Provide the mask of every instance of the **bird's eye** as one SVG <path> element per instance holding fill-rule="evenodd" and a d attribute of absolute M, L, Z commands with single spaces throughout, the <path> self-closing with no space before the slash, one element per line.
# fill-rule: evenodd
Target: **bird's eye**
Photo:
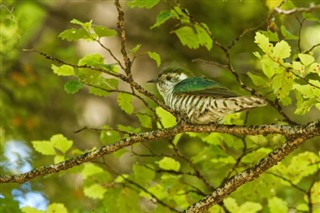
<path fill-rule="evenodd" d="M 173 76 L 168 76 L 170 75 L 166 76 L 166 80 L 171 81 L 172 77 Z"/>

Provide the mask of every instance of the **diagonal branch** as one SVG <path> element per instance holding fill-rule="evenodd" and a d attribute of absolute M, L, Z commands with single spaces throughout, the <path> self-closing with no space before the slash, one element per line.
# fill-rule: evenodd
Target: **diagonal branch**
<path fill-rule="evenodd" d="M 267 156 L 262 159 L 259 163 L 252 167 L 232 177 L 223 184 L 209 195 L 204 198 L 198 202 L 190 206 L 185 212 L 190 213 L 199 213 L 203 212 L 213 205 L 218 203 L 223 200 L 223 198 L 235 190 L 242 185 L 255 179 L 259 177 L 263 173 L 283 159 L 303 143 L 305 142 L 308 137 L 307 135 L 304 135 L 288 141 L 284 144 L 268 154 Z"/>
<path fill-rule="evenodd" d="M 56 173 L 79 165 L 85 162 L 91 161 L 124 148 L 140 142 L 150 142 L 162 138 L 166 138 L 184 132 L 216 132 L 240 135 L 279 134 L 285 135 L 288 138 L 294 138 L 298 137 L 304 139 L 312 138 L 320 135 L 320 121 L 314 122 L 305 125 L 266 125 L 249 127 L 241 126 L 215 125 L 194 125 L 183 123 L 171 128 L 161 129 L 132 135 L 113 144 L 102 146 L 101 148 L 90 151 L 71 159 L 56 164 L 44 166 L 34 169 L 26 173 L 15 175 L 8 175 L 0 176 L 0 183 L 23 183 L 40 176 Z M 292 141 L 285 144 L 287 144 L 289 151 L 294 149 L 290 149 Z M 228 180 L 225 184 L 229 184 Z M 279 159 L 279 161 L 283 158 Z"/>

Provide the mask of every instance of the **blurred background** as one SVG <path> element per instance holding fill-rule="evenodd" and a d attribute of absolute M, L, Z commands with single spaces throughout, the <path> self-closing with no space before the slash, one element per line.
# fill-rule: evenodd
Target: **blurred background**
<path fill-rule="evenodd" d="M 58 38 L 58 34 L 64 30 L 73 27 L 70 21 L 75 18 L 83 22 L 91 20 L 96 24 L 116 29 L 117 11 L 112 1 L 58 0 L 53 1 L 37 0 L 1 0 L 1 84 L 1 126 L 0 130 L 1 144 L 1 174 L 11 174 L 25 172 L 33 168 L 53 162 L 36 153 L 31 146 L 31 140 L 48 140 L 52 135 L 61 133 L 75 142 L 77 148 L 84 151 L 101 146 L 98 133 L 93 131 L 84 131 L 77 134 L 73 132 L 84 127 L 99 127 L 105 124 L 112 126 L 120 123 L 140 126 L 136 117 L 125 115 L 118 107 L 115 94 L 107 98 L 90 95 L 85 89 L 75 95 L 67 94 L 62 87 L 68 79 L 59 77 L 51 71 L 51 62 L 38 54 L 21 51 L 25 49 L 36 49 L 68 62 L 76 64 L 78 59 L 89 53 L 101 53 L 108 64 L 113 62 L 110 56 L 95 43 L 86 41 L 68 42 Z M 121 2 L 125 12 L 127 40 L 128 50 L 141 43 L 141 55 L 135 61 L 133 68 L 134 78 L 146 88 L 157 94 L 154 85 L 147 85 L 146 81 L 156 76 L 160 69 L 144 52 L 153 50 L 161 55 L 162 65 L 179 65 L 192 70 L 198 75 L 204 75 L 217 79 L 231 89 L 244 93 L 230 73 L 212 64 L 194 59 L 200 59 L 222 63 L 226 62 L 221 50 L 215 46 L 209 53 L 205 48 L 191 50 L 181 44 L 172 31 L 176 23 L 172 20 L 158 28 L 150 30 L 156 19 L 156 14 L 169 5 L 161 4 L 150 10 L 129 8 L 126 1 Z M 206 23 L 216 37 L 223 45 L 227 45 L 247 28 L 255 27 L 266 19 L 268 11 L 265 1 L 214 0 L 216 1 L 181 1 L 182 7 L 187 8 L 195 19 Z M 1 186 L 0 201 L 15 210 L 18 205 L 31 205 L 40 209 L 45 209 L 49 198 L 57 202 L 67 203 L 71 209 L 79 204 L 78 199 L 84 199 L 80 179 L 55 176 L 43 179 L 41 184 L 36 180 L 26 184 L 7 184 Z M 245 72 L 257 69 L 252 52 L 259 50 L 253 42 L 254 32 L 251 32 L 241 39 L 232 50 L 233 65 L 245 82 L 252 86 Z M 320 25 L 311 22 L 305 23 L 301 36 L 301 48 L 307 49 L 320 42 Z M 320 118 L 319 111 L 313 110 L 304 116 L 293 116 L 293 108 L 287 107 L 286 111 L 292 118 L 300 123 L 306 123 Z M 120 57 L 120 46 L 119 37 L 103 40 L 104 44 Z M 299 17 L 287 16 L 285 20 L 293 33 L 297 34 L 299 30 Z M 110 159 L 115 161 L 120 170 L 130 169 L 126 161 Z M 298 6 L 308 6 L 313 1 L 293 1 Z M 315 55 L 319 62 L 320 50 L 315 51 Z M 87 201 L 84 205 L 90 209 L 93 204 Z M 275 111 L 269 110 L 271 115 L 277 116 Z M 13 212 L 8 209 L 3 212 Z"/>

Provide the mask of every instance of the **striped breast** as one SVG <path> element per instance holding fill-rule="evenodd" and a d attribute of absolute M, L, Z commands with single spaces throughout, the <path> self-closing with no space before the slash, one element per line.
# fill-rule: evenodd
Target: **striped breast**
<path fill-rule="evenodd" d="M 227 114 L 233 113 L 246 110 L 257 107 L 261 107 L 267 105 L 267 104 L 264 100 L 257 97 L 251 96 L 242 96 L 238 97 L 222 98 L 216 99 L 210 96 L 200 95 L 187 95 L 183 94 L 179 95 L 172 93 L 164 99 L 167 105 L 174 110 L 186 115 L 188 119 L 191 123 L 197 124 L 201 124 L 216 123 L 220 120 Z"/>

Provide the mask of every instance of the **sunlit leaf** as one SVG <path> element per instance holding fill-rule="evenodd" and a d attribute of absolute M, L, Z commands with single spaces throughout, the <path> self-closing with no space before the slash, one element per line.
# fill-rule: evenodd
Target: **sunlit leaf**
<path fill-rule="evenodd" d="M 54 147 L 55 148 L 62 152 L 62 153 L 66 153 L 72 146 L 73 145 L 73 141 L 71 140 L 69 140 L 61 134 L 59 134 L 52 136 L 50 139 L 50 140 Z"/>
<path fill-rule="evenodd" d="M 58 37 L 62 38 L 64 40 L 71 41 L 75 41 L 81 39 L 86 39 L 93 40 L 92 35 L 88 33 L 85 29 L 81 28 L 81 29 L 72 28 L 70 29 L 65 30 L 58 35 Z"/>
<path fill-rule="evenodd" d="M 86 163 L 85 162 L 84 167 L 81 172 L 81 174 L 83 178 L 84 179 L 89 178 L 87 177 L 93 176 L 95 175 L 103 172 L 103 169 L 100 167 L 99 167 L 92 163 Z"/>
<path fill-rule="evenodd" d="M 117 35 L 117 31 L 113 30 L 114 29 L 109 29 L 103 26 L 94 26 L 93 29 L 98 36 L 101 37 L 108 37 Z"/>
<path fill-rule="evenodd" d="M 51 67 L 54 73 L 60 76 L 73 76 L 75 74 L 74 69 L 72 66 L 68 65 L 62 65 L 59 67 L 53 64 L 52 65 Z"/>
<path fill-rule="evenodd" d="M 145 114 L 136 114 L 136 115 L 138 118 L 140 122 L 141 126 L 145 127 L 146 128 L 152 128 L 152 120 L 150 116 Z"/>
<path fill-rule="evenodd" d="M 288 208 L 287 203 L 283 200 L 277 197 L 274 197 L 268 200 L 268 205 L 270 212 L 271 213 L 286 213 L 288 212 Z"/>
<path fill-rule="evenodd" d="M 172 114 L 160 107 L 157 107 L 156 109 L 156 113 L 158 117 L 159 117 L 161 122 L 165 129 L 166 128 L 171 127 L 176 125 L 176 119 Z M 160 126 L 158 123 L 157 125 L 160 127 Z"/>
<path fill-rule="evenodd" d="M 130 115 L 131 114 L 134 112 L 134 108 L 132 104 L 132 95 L 125 93 L 119 93 L 117 99 L 118 104 L 123 111 Z"/>
<path fill-rule="evenodd" d="M 168 170 L 179 171 L 180 167 L 180 163 L 174 159 L 170 157 L 165 157 L 163 158 L 159 161 L 157 163 L 161 169 Z"/>
<path fill-rule="evenodd" d="M 96 54 L 96 53 L 94 54 L 89 54 L 80 59 L 78 63 L 79 66 L 83 65 L 87 65 L 92 66 L 99 65 L 104 63 L 104 59 L 100 54 Z"/>
<path fill-rule="evenodd" d="M 128 52 L 133 53 L 131 54 L 135 55 L 141 47 L 143 45 L 140 44 L 138 44 Z"/>
<path fill-rule="evenodd" d="M 293 88 L 294 80 L 293 74 L 290 72 L 285 71 L 281 73 L 276 75 L 272 80 L 272 87 L 274 90 L 274 92 L 280 100 L 281 99 L 287 97 L 292 89 Z"/>
<path fill-rule="evenodd" d="M 256 42 L 263 52 L 267 53 L 271 53 L 271 51 L 273 47 L 273 45 L 269 42 L 269 38 L 262 34 L 263 33 L 257 32 L 256 31 L 255 41 Z"/>
<path fill-rule="evenodd" d="M 40 153 L 44 155 L 55 155 L 56 153 L 54 149 L 53 143 L 52 143 L 49 141 L 33 141 L 31 142 L 35 150 Z"/>
<path fill-rule="evenodd" d="M 195 28 L 196 29 L 199 41 L 199 42 L 201 46 L 205 46 L 209 52 L 211 49 L 213 44 L 213 40 L 212 39 L 208 33 L 209 29 L 208 28 L 205 24 L 202 24 L 202 26 L 196 25 Z M 203 29 L 204 28 L 206 29 Z"/>
<path fill-rule="evenodd" d="M 285 39 L 288 40 L 297 40 L 300 38 L 296 35 L 295 35 L 288 30 L 285 26 L 286 25 L 281 25 L 281 32 Z"/>
<path fill-rule="evenodd" d="M 29 206 L 25 206 L 20 209 L 23 213 L 45 213 L 45 211 L 41 210 L 39 210 L 35 208 Z"/>
<path fill-rule="evenodd" d="M 291 48 L 287 42 L 282 40 L 283 41 L 278 42 L 273 49 L 272 54 L 273 58 L 274 56 L 276 60 L 279 59 L 284 59 L 289 57 L 291 52 Z"/>
<path fill-rule="evenodd" d="M 314 62 L 315 58 L 314 60 L 314 57 L 308 54 L 298 54 L 298 56 L 302 63 L 303 64 L 306 66 L 307 66 Z"/>
<path fill-rule="evenodd" d="M 158 15 L 156 19 L 156 23 L 150 27 L 150 29 L 154 29 L 154 28 L 158 27 L 167 21 L 171 18 L 175 16 L 174 15 L 171 11 L 163 10 L 162 10 L 159 15 Z"/>
<path fill-rule="evenodd" d="M 102 186 L 98 184 L 92 184 L 91 186 L 85 187 L 84 188 L 84 192 L 85 196 L 86 196 L 93 199 L 103 199 L 104 195 L 104 193 L 108 190 Z"/>
<path fill-rule="evenodd" d="M 148 51 L 148 56 L 155 61 L 158 67 L 161 65 L 161 59 L 159 54 L 155 52 Z"/>
<path fill-rule="evenodd" d="M 199 48 L 200 44 L 199 43 L 198 36 L 193 28 L 192 28 L 188 26 L 184 26 L 180 28 L 174 31 L 174 32 L 178 37 L 181 43 L 186 46 L 190 48 L 191 49 L 195 49 Z"/>
<path fill-rule="evenodd" d="M 49 205 L 47 209 L 46 213 L 68 213 L 68 211 L 66 207 L 65 208 L 64 204 L 60 203 L 53 203 Z"/>

